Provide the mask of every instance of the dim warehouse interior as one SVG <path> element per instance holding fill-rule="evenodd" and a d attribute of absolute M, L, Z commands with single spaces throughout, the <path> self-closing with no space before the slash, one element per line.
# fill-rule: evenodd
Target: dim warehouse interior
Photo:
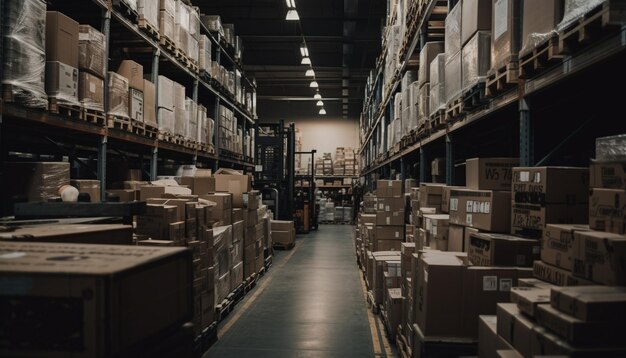
<path fill-rule="evenodd" d="M 356 357 L 443 358 L 626 357 L 626 123 L 620 110 L 626 94 L 626 0 L 0 0 L 0 83 L 0 357 Z"/>

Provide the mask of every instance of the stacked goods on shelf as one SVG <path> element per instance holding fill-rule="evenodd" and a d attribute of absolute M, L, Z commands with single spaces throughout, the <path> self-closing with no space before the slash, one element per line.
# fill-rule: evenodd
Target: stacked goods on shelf
<path fill-rule="evenodd" d="M 139 26 L 148 30 L 154 35 L 158 37 L 159 25 L 159 11 L 160 9 L 159 2 L 147 0 L 137 0 L 137 9 Z"/>
<path fill-rule="evenodd" d="M 385 56 L 385 63 L 383 87 L 387 88 L 391 86 L 395 76 L 396 70 L 398 69 L 400 60 L 399 55 L 402 38 L 400 36 L 400 25 L 392 25 L 387 27 L 385 31 L 388 35 L 387 40 L 387 52 Z"/>
<path fill-rule="evenodd" d="M 165 47 L 174 46 L 176 39 L 176 32 L 175 28 L 176 18 L 176 9 L 177 5 L 175 0 L 160 0 L 159 15 L 159 29 L 161 45 L 162 44 L 167 46 Z"/>
<path fill-rule="evenodd" d="M 524 2 L 522 11 L 521 46 L 519 52 L 519 56 L 523 63 L 523 58 L 532 53 L 534 49 L 538 48 L 547 43 L 549 44 L 555 40 L 557 33 L 555 30 L 563 17 L 563 2 L 556 0 L 542 1 L 530 0 Z M 581 5 L 580 2 L 576 2 L 576 5 Z"/>
<path fill-rule="evenodd" d="M 463 2 L 458 2 L 449 12 L 445 20 L 445 63 L 444 84 L 445 102 L 448 107 L 456 100 L 461 93 L 462 89 L 462 65 L 461 52 L 462 48 L 461 37 L 462 7 Z"/>
<path fill-rule="evenodd" d="M 200 46 L 199 48 L 200 34 L 200 19 L 199 8 L 191 6 L 189 9 L 189 38 L 188 43 L 189 47 L 188 52 L 188 56 L 192 63 L 197 65 L 199 61 L 199 54 Z"/>
<path fill-rule="evenodd" d="M 376 210 L 376 225 L 371 240 L 370 240 L 372 251 L 399 251 L 401 243 L 405 240 L 405 223 L 405 211 L 404 200 L 402 192 L 402 181 L 392 180 L 378 180 L 376 194 L 377 199 Z"/>
<path fill-rule="evenodd" d="M 123 60 L 120 65 L 116 73 L 128 80 L 128 97 L 126 101 L 127 105 L 127 111 L 126 116 L 121 116 L 121 109 L 119 110 L 120 115 L 115 114 L 120 117 L 129 118 L 137 122 L 142 123 L 144 122 L 144 89 L 143 66 L 131 60 Z"/>
<path fill-rule="evenodd" d="M 87 25 L 79 25 L 79 57 L 78 66 L 79 70 L 78 89 L 78 98 L 84 109 L 100 112 L 104 112 L 104 81 L 106 40 L 104 34 Z M 151 119 L 156 123 L 156 117 Z M 154 113 L 154 107 L 151 112 Z"/>
<path fill-rule="evenodd" d="M 199 126 L 198 128 L 199 122 L 198 105 L 192 100 L 186 97 L 185 102 L 185 120 L 187 124 L 185 134 L 185 139 L 192 142 L 198 142 L 199 140 L 198 136 Z"/>
<path fill-rule="evenodd" d="M 175 132 L 174 98 L 174 81 L 164 76 L 160 75 L 158 78 L 158 91 L 157 102 L 158 110 L 157 115 L 158 119 L 159 131 L 167 134 L 173 136 Z"/>
<path fill-rule="evenodd" d="M 333 174 L 336 175 L 340 176 L 344 175 L 345 171 L 344 169 L 345 167 L 345 149 L 342 147 L 337 147 L 336 150 L 335 154 L 335 158 L 333 162 Z"/>
<path fill-rule="evenodd" d="M 356 176 L 360 174 L 359 166 L 356 159 L 355 158 L 355 153 L 353 149 L 351 148 L 346 148 L 345 151 L 344 157 L 345 157 L 344 161 L 345 167 L 344 171 L 344 175 L 349 176 Z"/>
<path fill-rule="evenodd" d="M 107 110 L 107 116 L 112 119 L 119 120 L 128 120 L 129 106 L 129 82 L 127 78 L 114 72 L 109 71 L 108 76 L 108 92 L 109 104 Z"/>
<path fill-rule="evenodd" d="M 190 48 L 189 43 L 190 35 L 189 37 L 190 23 L 190 7 L 181 1 L 177 0 L 175 8 L 174 38 L 178 50 L 182 52 L 183 55 L 187 55 Z"/>
<path fill-rule="evenodd" d="M 143 116 L 144 124 L 154 129 L 158 129 L 157 117 L 156 108 L 157 103 L 156 94 L 156 88 L 155 84 L 148 80 L 144 79 L 143 84 L 143 99 L 144 111 Z"/>
<path fill-rule="evenodd" d="M 51 104 L 50 109 L 54 112 L 58 112 L 58 105 L 70 106 L 71 107 L 79 106 L 78 91 L 79 37 L 79 24 L 65 15 L 61 13 L 49 10 L 46 14 L 46 41 L 45 88 Z"/>
<path fill-rule="evenodd" d="M 488 74 L 489 78 L 488 84 L 488 94 L 493 94 L 498 91 L 504 89 L 506 85 L 518 83 L 518 55 L 520 47 L 521 22 L 520 11 L 520 7 L 512 0 L 493 1 L 492 14 L 491 60 L 491 68 Z M 497 82 L 501 76 L 504 76 L 502 83 Z M 496 83 L 496 88 L 492 87 L 490 83 Z"/>
<path fill-rule="evenodd" d="M 12 0 L 5 3 L 3 14 L 3 40 L 4 44 L 3 57 L 3 75 L 2 80 L 4 101 L 18 102 L 28 107 L 48 109 L 48 100 L 45 89 L 46 51 L 46 2 L 39 0 L 32 0 L 20 1 Z"/>
<path fill-rule="evenodd" d="M 243 146 L 242 131 L 237 125 L 237 121 L 233 111 L 223 106 L 220 106 L 218 123 L 219 127 L 219 148 L 227 150 L 233 153 L 243 154 Z"/>
<path fill-rule="evenodd" d="M 199 56 L 198 63 L 200 71 L 212 76 L 212 44 L 209 38 L 205 35 L 201 35 L 199 42 Z"/>
<path fill-rule="evenodd" d="M 433 118 L 436 114 L 445 109 L 446 104 L 445 89 L 445 73 L 446 53 L 439 53 L 430 64 L 429 68 L 430 72 L 430 84 L 428 112 L 423 112 L 423 116 L 424 120 L 432 116 Z"/>
<path fill-rule="evenodd" d="M 438 69 L 434 74 L 431 63 L 444 51 L 444 42 L 427 42 L 420 52 L 420 64 L 418 76 L 418 94 L 420 106 L 418 116 L 418 126 L 424 124 L 433 110 L 431 103 L 433 95 L 431 92 L 434 90 L 439 91 L 443 89 L 443 84 L 440 79 Z M 435 100 L 439 101 L 438 93 L 435 93 Z M 437 102 L 434 108 L 438 107 Z"/>
<path fill-rule="evenodd" d="M 413 85 L 417 80 L 417 73 L 414 71 L 407 71 L 402 78 L 401 87 L 402 100 L 401 113 L 401 138 L 408 134 L 417 127 L 417 115 L 414 111 L 416 105 L 413 101 Z"/>

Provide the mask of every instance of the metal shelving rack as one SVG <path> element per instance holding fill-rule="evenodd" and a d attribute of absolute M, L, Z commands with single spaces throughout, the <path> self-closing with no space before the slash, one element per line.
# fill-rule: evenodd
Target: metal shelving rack
<path fill-rule="evenodd" d="M 121 59 L 132 59 L 150 69 L 151 79 L 158 91 L 158 76 L 162 74 L 184 85 L 188 96 L 198 103 L 206 106 L 215 121 L 214 140 L 215 154 L 187 148 L 180 145 L 137 135 L 133 133 L 53 114 L 47 111 L 26 108 L 16 103 L 0 103 L 0 148 L 2 152 L 0 159 L 0 169 L 10 152 L 28 153 L 35 157 L 52 154 L 59 159 L 65 156 L 80 163 L 79 158 L 89 158 L 96 163 L 95 176 L 101 183 L 102 198 L 106 198 L 107 156 L 119 156 L 124 159 L 135 158 L 145 172 L 144 178 L 156 179 L 159 162 L 173 164 L 194 164 L 208 168 L 229 167 L 251 172 L 254 167 L 253 158 L 240 159 L 223 154 L 219 147 L 218 129 L 218 112 L 221 105 L 233 110 L 244 133 L 249 128 L 254 128 L 257 119 L 242 104 L 235 101 L 235 96 L 211 84 L 211 79 L 193 72 L 129 19 L 108 0 L 53 0 L 48 2 L 48 10 L 58 10 L 82 24 L 88 24 L 100 30 L 106 38 L 105 75 L 114 57 Z M 247 89 L 256 92 L 255 82 L 246 77 L 240 62 L 236 61 L 222 42 L 201 23 L 201 33 L 208 36 L 212 43 L 212 58 L 226 68 L 240 70 Z M 107 78 L 104 78 L 105 109 L 108 102 Z M 0 12 L 4 7 L 4 0 L 0 0 Z"/>
<path fill-rule="evenodd" d="M 364 103 L 361 121 L 362 132 L 359 152 L 363 164 L 362 175 L 365 179 L 366 188 L 372 191 L 376 178 L 417 178 L 423 182 L 430 181 L 430 160 L 439 157 L 446 157 L 446 183 L 461 185 L 464 178 L 455 177 L 456 169 L 468 158 L 475 156 L 520 156 L 520 165 L 527 166 L 552 164 L 587 165 L 589 158 L 593 157 L 593 144 L 597 136 L 626 132 L 626 125 L 614 119 L 615 107 L 624 96 L 603 85 L 608 81 L 626 78 L 626 73 L 623 64 L 626 58 L 626 26 L 607 32 L 579 50 L 563 56 L 562 61 L 530 78 L 520 80 L 519 85 L 492 98 L 482 109 L 468 113 L 462 120 L 446 124 L 445 128 L 431 133 L 396 153 L 390 155 L 385 129 L 393 114 L 393 95 L 399 91 L 401 78 L 426 42 L 438 40 L 427 26 L 441 19 L 441 5 L 452 7 L 456 1 L 443 1 L 431 0 L 426 7 L 415 31 L 408 34 L 408 48 L 402 56 L 403 60 L 391 86 L 385 90 L 382 83 L 383 72 L 384 46 L 375 71 L 376 75 Z M 377 155 L 381 146 L 384 150 L 382 155 Z"/>

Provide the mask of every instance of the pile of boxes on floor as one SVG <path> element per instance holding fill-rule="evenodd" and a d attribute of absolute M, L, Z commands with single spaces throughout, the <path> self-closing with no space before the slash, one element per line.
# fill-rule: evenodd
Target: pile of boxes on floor
<path fill-rule="evenodd" d="M 474 355 L 479 334 L 479 315 L 492 315 L 481 319 L 480 332 L 491 329 L 490 339 L 494 340 L 495 326 L 500 337 L 498 346 L 480 338 L 479 348 L 485 357 L 496 357 L 496 349 L 516 350 L 524 357 L 547 354 L 564 355 L 613 353 L 618 356 L 626 354 L 626 345 L 610 336 L 595 341 L 584 335 L 598 327 L 612 327 L 623 332 L 624 325 L 621 313 L 626 305 L 626 288 L 605 287 L 597 285 L 626 286 L 626 242 L 623 207 L 626 200 L 626 145 L 626 136 L 598 139 L 597 158 L 589 168 L 557 167 L 518 168 L 518 160 L 513 158 L 475 158 L 466 162 L 466 188 L 424 183 L 403 193 L 401 181 L 377 181 L 376 197 L 366 196 L 358 224 L 357 253 L 364 270 L 372 304 L 380 309 L 392 334 L 396 332 L 400 349 L 416 356 L 426 353 L 433 338 Z M 599 315 L 585 315 L 577 310 L 609 310 L 617 306 L 615 319 Z M 405 199 L 410 202 L 410 225 L 404 225 Z M 561 289 L 557 286 L 593 286 Z"/>

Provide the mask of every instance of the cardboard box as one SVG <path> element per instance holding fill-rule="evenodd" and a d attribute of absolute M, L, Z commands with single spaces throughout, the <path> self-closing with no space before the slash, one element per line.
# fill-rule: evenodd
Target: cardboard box
<path fill-rule="evenodd" d="M 533 273 L 534 277 L 552 284 L 559 286 L 569 286 L 592 285 L 592 282 L 575 276 L 571 272 L 545 263 L 541 261 L 535 261 L 533 264 Z"/>
<path fill-rule="evenodd" d="M 78 82 L 78 99 L 85 108 L 101 111 L 104 111 L 104 81 L 101 79 L 95 76 L 85 72 L 80 72 Z"/>
<path fill-rule="evenodd" d="M 412 265 L 412 256 L 415 252 L 416 247 L 415 243 L 401 243 L 401 276 L 405 278 L 410 278 L 412 270 L 413 270 Z"/>
<path fill-rule="evenodd" d="M 144 122 L 144 99 L 143 92 L 130 87 L 129 94 L 129 114 L 130 118 L 140 122 Z"/>
<path fill-rule="evenodd" d="M 441 211 L 443 189 L 445 185 L 444 184 L 430 183 L 421 183 L 420 186 L 419 197 L 420 195 L 420 207 L 429 207 L 434 208 L 438 211 Z"/>
<path fill-rule="evenodd" d="M 51 224 L 49 225 L 27 225 L 21 226 L 12 231 L 0 233 L 0 241 L 6 241 L 15 242 L 19 241 L 26 242 L 70 243 L 87 244 L 124 245 L 133 245 L 133 232 L 132 227 L 128 225 L 112 224 L 99 224 L 95 225 L 81 224 L 68 225 L 62 224 Z"/>
<path fill-rule="evenodd" d="M 77 69 L 79 65 L 79 23 L 59 12 L 49 10 L 46 14 L 46 31 L 45 35 L 46 45 L 46 61 L 57 61 Z"/>
<path fill-rule="evenodd" d="M 381 197 L 377 199 L 376 208 L 377 212 L 391 212 L 404 211 L 405 207 L 405 199 L 401 197 Z"/>
<path fill-rule="evenodd" d="M 464 227 L 459 225 L 449 225 L 448 230 L 448 251 L 467 252 L 467 249 L 465 245 L 464 231 Z"/>
<path fill-rule="evenodd" d="M 129 87 L 143 92 L 144 77 L 143 66 L 131 60 L 123 60 L 120 65 L 117 71 L 118 74 L 128 79 L 129 83 Z"/>
<path fill-rule="evenodd" d="M 589 170 L 590 172 L 590 188 L 616 189 L 626 189 L 626 162 L 601 162 L 595 161 L 591 163 Z"/>
<path fill-rule="evenodd" d="M 498 0 L 493 2 L 492 15 L 492 69 L 499 69 L 503 67 L 511 61 L 517 60 L 520 47 L 521 29 L 521 20 L 520 15 L 521 9 L 516 0 Z"/>
<path fill-rule="evenodd" d="M 203 195 L 215 192 L 215 178 L 211 177 L 209 171 L 209 176 L 203 175 L 197 175 L 193 177 L 187 177 L 183 176 L 181 179 L 181 185 L 187 186 L 192 190 L 192 194 L 197 195 Z"/>
<path fill-rule="evenodd" d="M 243 204 L 243 194 L 252 190 L 251 185 L 251 180 L 250 176 L 234 170 L 224 169 L 219 169 L 215 174 L 215 183 L 217 191 L 221 191 L 228 192 L 233 194 L 233 207 L 240 208 L 244 207 Z"/>
<path fill-rule="evenodd" d="M 168 78 L 160 75 L 158 78 L 158 93 L 157 102 L 158 108 L 162 108 L 166 109 L 171 112 L 175 111 L 174 110 L 174 82 Z"/>
<path fill-rule="evenodd" d="M 535 317 L 538 305 L 550 303 L 550 288 L 522 287 L 513 287 L 511 290 L 511 301 L 516 304 L 521 311 L 531 317 Z"/>
<path fill-rule="evenodd" d="M 420 288 L 414 298 L 414 310 L 417 324 L 425 336 L 437 336 L 458 337 L 463 335 L 462 312 L 463 262 L 456 257 L 449 255 L 422 255 L 418 261 L 416 286 Z"/>
<path fill-rule="evenodd" d="M 550 302 L 552 306 L 559 311 L 584 321 L 610 321 L 623 322 L 626 317 L 626 288 L 622 287 L 608 286 L 581 286 L 577 287 L 555 287 L 551 289 L 551 298 Z"/>
<path fill-rule="evenodd" d="M 379 198 L 401 198 L 403 193 L 402 192 L 402 181 L 398 180 L 378 180 L 376 188 L 376 196 Z"/>
<path fill-rule="evenodd" d="M 394 211 L 390 212 L 380 211 L 376 213 L 376 225 L 388 225 L 397 226 L 404 225 L 405 219 L 405 215 L 404 211 Z"/>
<path fill-rule="evenodd" d="M 592 229 L 602 231 L 606 231 L 618 234 L 626 234 L 626 190 L 622 189 L 609 189 L 591 188 L 589 209 L 590 211 L 589 224 Z"/>
<path fill-rule="evenodd" d="M 493 232 L 508 232 L 510 227 L 510 212 L 511 192 L 501 191 L 475 190 L 465 189 L 455 189 L 451 191 L 450 206 L 450 223 L 460 225 L 472 227 L 482 230 Z"/>
<path fill-rule="evenodd" d="M 464 248 L 463 252 L 467 252 L 469 251 L 470 241 L 470 237 L 474 234 L 476 234 L 480 232 L 482 232 L 477 229 L 469 227 L 464 227 L 464 240 L 463 242 Z"/>
<path fill-rule="evenodd" d="M 99 180 L 84 180 L 74 179 L 70 181 L 70 185 L 71 185 L 78 189 L 79 193 L 89 194 L 91 202 L 96 203 L 101 201 L 101 189 Z"/>
<path fill-rule="evenodd" d="M 450 195 L 452 190 L 461 188 L 463 187 L 451 186 L 446 186 L 442 188 L 441 201 L 441 211 L 444 213 L 449 213 Z"/>
<path fill-rule="evenodd" d="M 381 226 L 377 225 L 374 229 L 373 234 L 373 239 L 382 240 L 389 240 L 404 241 L 404 226 L 401 225 L 397 226 Z"/>
<path fill-rule="evenodd" d="M 157 122 L 156 109 L 156 88 L 154 84 L 148 80 L 144 80 L 143 86 L 144 90 L 143 94 L 144 96 L 144 122 L 153 126 L 156 127 L 158 126 Z"/>
<path fill-rule="evenodd" d="M 255 210 L 259 208 L 261 204 L 262 200 L 262 195 L 260 191 L 254 190 L 244 193 L 243 197 L 244 207 L 248 209 L 249 210 Z"/>
<path fill-rule="evenodd" d="M 466 161 L 466 184 L 469 189 L 480 190 L 492 190 L 511 191 L 512 168 L 519 165 L 519 158 L 473 158 Z M 475 3 L 479 0 L 473 0 Z"/>
<path fill-rule="evenodd" d="M 470 40 L 477 31 L 491 31 L 492 5 L 492 0 L 464 0 L 462 4 L 461 38 L 461 43 L 464 45 Z"/>
<path fill-rule="evenodd" d="M 119 198 L 119 202 L 131 202 L 136 200 L 136 190 L 132 189 L 124 189 L 118 190 L 112 189 L 108 189 L 107 191 L 107 195 L 113 195 L 118 197 Z"/>
<path fill-rule="evenodd" d="M 524 0 L 522 17 L 523 21 L 522 26 L 522 47 L 519 54 L 522 56 L 530 52 L 538 45 L 544 42 L 549 37 L 541 36 L 537 36 L 537 34 L 547 34 L 554 30 L 562 19 L 563 13 L 563 0 Z"/>
<path fill-rule="evenodd" d="M 538 326 L 529 319 L 518 309 L 516 304 L 508 303 L 501 303 L 497 305 L 497 334 L 510 344 L 525 357 L 532 357 L 532 350 L 531 345 L 533 328 L 534 329 Z"/>
<path fill-rule="evenodd" d="M 513 199 L 511 219 L 511 233 L 532 238 L 542 238 L 545 224 L 586 224 L 588 220 L 588 209 L 589 191 L 588 182 L 589 176 L 587 168 L 557 167 L 535 167 L 531 168 L 514 168 L 512 185 L 513 191 Z"/>
<path fill-rule="evenodd" d="M 478 356 L 482 358 L 497 358 L 496 352 L 495 348 L 497 344 L 497 316 L 493 315 L 480 315 L 478 318 Z"/>
<path fill-rule="evenodd" d="M 402 242 L 401 240 L 390 240 L 378 239 L 374 239 L 371 244 L 371 247 L 373 251 L 400 251 Z"/>
<path fill-rule="evenodd" d="M 295 241 L 295 233 L 293 230 L 287 231 L 278 231 L 272 230 L 272 239 L 273 243 L 287 246 L 293 244 Z"/>
<path fill-rule="evenodd" d="M 574 269 L 573 271 L 574 275 L 596 282 L 608 285 L 626 285 L 626 236 L 610 233 L 591 231 L 580 231 L 574 233 L 575 244 L 573 253 Z"/>
<path fill-rule="evenodd" d="M 582 225 L 559 225 L 547 224 L 544 233 L 543 241 L 541 239 L 541 260 L 546 263 L 569 271 L 573 271 L 573 256 L 576 243 L 574 239 L 574 232 L 579 231 L 589 231 L 589 227 Z"/>
<path fill-rule="evenodd" d="M 542 280 L 534 278 L 525 278 L 523 279 L 519 279 L 518 281 L 519 287 L 543 288 L 551 289 L 552 288 L 557 287 L 557 286 Z"/>
<path fill-rule="evenodd" d="M 420 63 L 425 65 L 419 66 L 418 81 L 418 87 L 421 87 L 425 84 L 430 82 L 430 70 L 429 65 L 435 58 L 439 54 L 444 52 L 444 41 L 432 41 L 430 42 L 426 42 L 424 46 L 420 52 Z"/>
<path fill-rule="evenodd" d="M 469 259 L 474 265 L 483 266 L 508 266 L 531 267 L 534 260 L 539 259 L 540 249 L 540 243 L 536 240 L 525 239 L 504 234 L 478 233 L 470 236 L 470 244 L 468 252 Z"/>
<path fill-rule="evenodd" d="M 46 64 L 46 74 L 45 89 L 48 96 L 56 98 L 62 103 L 64 102 L 75 105 L 78 101 L 79 83 L 78 69 L 62 63 L 47 61 Z"/>
<path fill-rule="evenodd" d="M 80 346 L 80 356 L 128 355 L 137 343 L 153 337 L 161 332 L 177 328 L 192 319 L 193 312 L 192 299 L 191 253 L 185 248 L 123 246 L 34 243 L 0 243 L 0 252 L 15 257 L 1 266 L 3 280 L 11 289 L 1 289 L 0 296 L 4 302 L 8 300 L 25 310 L 13 310 L 11 315 L 3 318 L 3 326 L 10 330 L 21 330 L 25 321 L 47 331 L 47 335 L 4 336 L 6 344 L 0 350 L 1 356 L 47 356 L 52 350 L 57 355 L 77 355 L 76 344 Z M 60 344 L 56 337 L 65 337 L 74 333 L 73 344 Z M 25 291 L 20 289 L 25 281 L 33 284 Z M 81 259 L 63 260 L 59 257 L 72 257 Z M 65 317 L 63 324 L 59 323 L 59 317 Z M 69 317 L 83 317 L 77 321 Z M 89 299 L 85 297 L 86 292 L 90 294 Z"/>

